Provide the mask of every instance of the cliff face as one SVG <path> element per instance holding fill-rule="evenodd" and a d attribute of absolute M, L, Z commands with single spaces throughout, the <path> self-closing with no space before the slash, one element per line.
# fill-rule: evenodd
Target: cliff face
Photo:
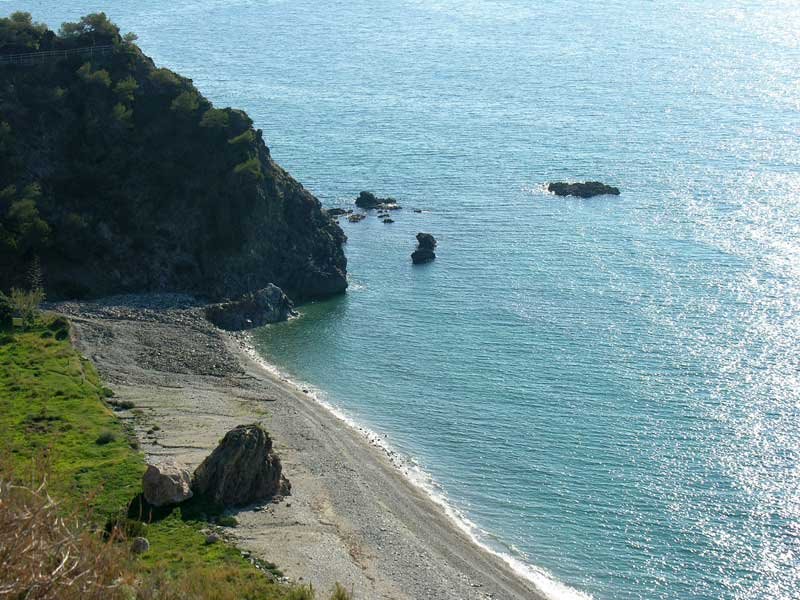
<path fill-rule="evenodd" d="M 0 21 L 0 53 L 80 48 L 95 44 L 112 44 L 110 53 L 97 56 L 74 55 L 35 65 L 0 65 L 0 289 L 20 283 L 31 262 L 38 256 L 50 297 L 78 297 L 137 291 L 185 291 L 217 298 L 234 296 L 275 283 L 296 300 L 327 296 L 346 289 L 346 261 L 342 249 L 344 232 L 324 214 L 317 199 L 273 161 L 261 133 L 243 111 L 215 108 L 187 80 L 166 69 L 159 69 L 131 42 L 123 41 L 116 27 L 100 15 L 90 15 L 77 24 L 65 25 L 58 36 L 18 14 Z"/>

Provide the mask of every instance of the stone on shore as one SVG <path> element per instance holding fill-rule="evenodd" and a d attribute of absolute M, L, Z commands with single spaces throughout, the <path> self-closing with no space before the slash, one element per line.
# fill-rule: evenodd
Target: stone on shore
<path fill-rule="evenodd" d="M 134 554 L 141 554 L 148 551 L 150 547 L 150 544 L 147 538 L 141 537 L 137 537 L 132 540 L 131 546 L 131 552 Z"/>
<path fill-rule="evenodd" d="M 192 497 L 191 484 L 191 476 L 188 470 L 176 463 L 168 462 L 155 465 L 148 465 L 147 469 L 142 478 L 143 496 L 150 505 L 158 507 L 178 504 Z"/>
<path fill-rule="evenodd" d="M 548 185 L 548 190 L 558 196 L 574 196 L 584 198 L 588 198 L 599 195 L 619 195 L 621 191 L 617 188 L 597 181 L 588 181 L 586 182 L 567 183 L 565 182 L 553 182 Z"/>
<path fill-rule="evenodd" d="M 270 323 L 284 321 L 295 314 L 292 301 L 276 286 L 271 284 L 266 287 L 257 291 L 248 293 L 235 300 L 206 306 L 205 312 L 206 318 L 221 329 L 236 331 L 257 327 Z"/>
<path fill-rule="evenodd" d="M 434 250 L 437 243 L 432 234 L 419 232 L 416 237 L 418 242 L 418 248 L 413 252 L 411 256 L 413 264 L 424 264 L 430 262 L 436 258 Z"/>
<path fill-rule="evenodd" d="M 194 474 L 193 487 L 195 493 L 225 507 L 238 507 L 268 500 L 276 500 L 290 494 L 291 484 L 282 474 L 282 466 L 279 458 L 272 449 L 272 441 L 267 432 L 258 424 L 238 426 L 227 433 L 216 449 L 199 465 Z"/>

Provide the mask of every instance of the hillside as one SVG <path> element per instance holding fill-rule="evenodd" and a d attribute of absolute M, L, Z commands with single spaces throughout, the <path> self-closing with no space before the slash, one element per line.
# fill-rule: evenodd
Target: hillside
<path fill-rule="evenodd" d="M 95 296 L 132 291 L 185 291 L 214 298 L 231 297 L 274 282 L 296 300 L 327 296 L 346 289 L 346 260 L 341 248 L 346 236 L 323 212 L 317 199 L 272 160 L 262 134 L 243 111 L 215 108 L 188 80 L 154 63 L 103 14 L 90 15 L 73 24 L 64 24 L 57 35 L 22 12 L 0 20 L 0 55 L 113 45 L 108 55 L 72 55 L 33 65 L 0 65 L 0 289 L 21 283 L 34 259 L 41 263 L 47 292 L 51 298 Z"/>

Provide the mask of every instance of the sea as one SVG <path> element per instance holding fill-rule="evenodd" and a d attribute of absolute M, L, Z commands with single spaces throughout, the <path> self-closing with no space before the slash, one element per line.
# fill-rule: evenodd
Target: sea
<path fill-rule="evenodd" d="M 2 0 L 0 13 L 25 10 L 52 26 L 102 9 L 158 63 L 187 76 L 216 105 L 244 108 L 261 129 L 275 159 L 329 207 L 350 208 L 361 189 L 392 197 L 402 206 L 387 225 L 373 213 L 360 223 L 344 222 L 350 287 L 344 296 L 301 306 L 299 318 L 254 332 L 254 343 L 265 360 L 397 453 L 408 476 L 431 493 L 472 536 L 556 599 L 800 599 L 800 3 L 795 0 L 379 0 L 112 0 Z M 546 192 L 546 182 L 598 180 L 620 187 L 619 197 L 560 198 Z M 434 263 L 412 267 L 417 232 L 431 232 L 438 241 Z"/>

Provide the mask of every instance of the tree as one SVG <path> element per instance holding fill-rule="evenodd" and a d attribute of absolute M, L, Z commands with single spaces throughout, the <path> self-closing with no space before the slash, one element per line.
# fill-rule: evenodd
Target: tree
<path fill-rule="evenodd" d="M 134 93 L 138 88 L 138 84 L 132 76 L 128 76 L 128 77 L 118 82 L 114 88 L 115 93 L 117 94 L 121 101 L 132 102 L 134 98 Z"/>
<path fill-rule="evenodd" d="M 196 111 L 199 107 L 199 98 L 197 93 L 191 90 L 187 90 L 178 95 L 172 102 L 171 106 L 171 110 L 179 113 L 188 114 Z"/>
<path fill-rule="evenodd" d="M 119 39 L 119 28 L 111 22 L 104 12 L 88 14 L 75 23 L 71 23 L 67 22 L 63 23 L 60 29 L 59 34 L 62 38 L 76 40 L 83 38 L 88 38 L 92 44 L 113 42 Z"/>

